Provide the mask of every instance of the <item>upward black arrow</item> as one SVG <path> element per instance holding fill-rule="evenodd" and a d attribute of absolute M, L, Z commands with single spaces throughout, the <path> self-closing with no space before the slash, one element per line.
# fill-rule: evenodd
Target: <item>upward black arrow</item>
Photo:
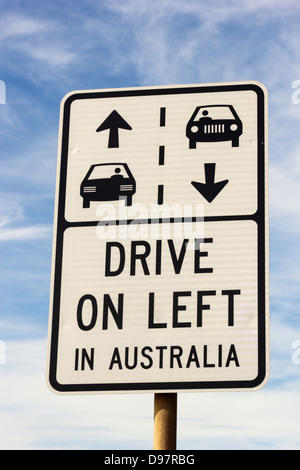
<path fill-rule="evenodd" d="M 131 130 L 132 128 L 115 109 L 110 114 L 102 123 L 96 130 L 96 132 L 101 132 L 101 131 L 109 129 L 109 135 L 108 148 L 119 148 L 119 128 L 128 129 L 126 130 Z"/>
<path fill-rule="evenodd" d="M 191 183 L 202 195 L 210 204 L 215 198 L 228 182 L 228 180 L 225 180 L 215 183 L 215 171 L 216 163 L 204 163 L 205 175 L 205 183 L 196 182 L 192 181 Z"/>

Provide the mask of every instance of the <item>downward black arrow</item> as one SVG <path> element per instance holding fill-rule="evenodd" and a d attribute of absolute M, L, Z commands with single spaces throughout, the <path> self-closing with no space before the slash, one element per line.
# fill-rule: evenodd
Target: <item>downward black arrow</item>
<path fill-rule="evenodd" d="M 229 180 L 225 180 L 215 183 L 215 171 L 216 163 L 204 163 L 205 173 L 205 183 L 196 182 L 192 181 L 191 183 L 202 195 L 209 203 L 212 202 L 219 193 L 225 186 Z"/>
<path fill-rule="evenodd" d="M 97 129 L 96 132 L 100 132 L 108 129 L 110 130 L 109 135 L 108 148 L 119 148 L 119 128 L 128 129 L 126 130 L 131 130 L 132 128 L 123 118 L 118 112 L 114 110 L 103 122 Z"/>

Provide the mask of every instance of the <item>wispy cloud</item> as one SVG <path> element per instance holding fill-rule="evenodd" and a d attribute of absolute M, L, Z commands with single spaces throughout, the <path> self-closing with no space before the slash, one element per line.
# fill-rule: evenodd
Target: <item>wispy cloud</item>
<path fill-rule="evenodd" d="M 281 44 L 278 38 L 283 42 L 289 37 L 289 44 L 298 44 L 295 12 L 300 10 L 296 2 L 292 0 L 282 5 L 278 5 L 274 9 L 274 2 L 267 0 L 260 2 L 230 0 L 225 3 L 218 0 L 210 1 L 195 1 L 183 2 L 179 0 L 146 1 L 132 0 L 126 2 L 118 1 L 107 1 L 108 8 L 117 15 L 121 26 L 128 32 L 127 41 L 131 42 L 130 61 L 136 68 L 143 83 L 171 83 L 219 81 L 257 78 L 262 81 L 275 80 L 280 83 L 284 74 L 292 72 L 280 67 L 276 58 L 280 54 L 289 54 L 289 59 L 293 52 Z M 250 28 L 249 24 L 257 26 Z"/>
<path fill-rule="evenodd" d="M 2 19 L 0 21 L 1 30 L 0 31 L 0 40 L 3 41 L 10 38 L 22 37 L 26 37 L 43 33 L 47 31 L 51 31 L 55 30 L 55 25 L 52 21 L 42 20 L 37 20 L 31 17 L 23 15 L 10 13 L 2 15 Z"/>
<path fill-rule="evenodd" d="M 55 44 L 50 44 L 44 43 L 40 44 L 26 43 L 22 43 L 19 47 L 22 52 L 26 54 L 33 59 L 37 61 L 42 61 L 48 64 L 53 67 L 66 66 L 74 60 L 76 56 L 75 52 L 70 51 L 67 47 L 59 43 Z"/>
<path fill-rule="evenodd" d="M 30 240 L 39 239 L 47 237 L 52 236 L 52 225 L 37 225 L 35 226 L 26 227 L 18 228 L 4 228 L 0 227 L 0 242 L 9 241 L 23 241 Z"/>
<path fill-rule="evenodd" d="M 0 23 L 1 29 L 0 37 L 3 47 L 6 66 L 16 74 L 23 75 L 26 67 L 26 78 L 31 77 L 31 81 L 40 80 L 51 79 L 51 74 L 54 74 L 54 70 L 58 71 L 73 62 L 76 56 L 76 52 L 69 47 L 69 42 L 66 37 L 70 31 L 69 29 L 65 37 L 66 29 L 62 21 L 50 19 L 42 19 L 18 13 L 11 13 L 6 15 L 4 14 Z M 13 55 L 18 58 L 17 64 L 9 58 Z M 52 79 L 56 78 L 52 75 Z"/>
<path fill-rule="evenodd" d="M 270 188 L 270 215 L 272 223 L 272 228 L 287 233 L 299 233 L 300 225 L 300 188 L 299 184 L 300 178 L 300 165 L 298 156 L 300 150 L 299 146 L 295 146 L 292 150 L 287 150 L 284 156 L 273 161 L 273 155 L 270 156 L 270 168 L 269 172 Z"/>
<path fill-rule="evenodd" d="M 28 215 L 28 214 L 20 202 L 24 197 L 16 194 L 12 197 L 7 193 L 1 193 L 2 205 L 0 212 L 0 242 L 19 241 L 24 241 L 41 239 L 52 236 L 52 224 L 38 223 L 31 224 Z"/>

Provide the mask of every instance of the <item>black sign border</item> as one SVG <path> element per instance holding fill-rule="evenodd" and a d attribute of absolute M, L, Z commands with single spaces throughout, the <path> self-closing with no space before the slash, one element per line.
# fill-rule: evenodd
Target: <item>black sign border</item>
<path fill-rule="evenodd" d="M 75 92 L 66 99 L 63 110 L 62 133 L 62 142 L 59 179 L 57 220 L 53 293 L 52 320 L 51 324 L 50 345 L 48 372 L 49 385 L 58 393 L 115 393 L 128 392 L 132 393 L 161 391 L 172 392 L 177 391 L 244 390 L 257 389 L 267 378 L 267 358 L 268 352 L 266 348 L 267 323 L 266 300 L 267 287 L 266 268 L 266 192 L 265 183 L 266 179 L 265 170 L 267 157 L 265 146 L 266 139 L 265 132 L 265 93 L 263 89 L 257 82 L 246 83 L 186 86 L 178 87 L 159 87 L 106 90 L 82 92 Z M 253 215 L 204 216 L 204 222 L 238 220 L 252 220 L 257 223 L 258 231 L 258 273 L 257 278 L 258 286 L 258 375 L 254 380 L 220 381 L 168 382 L 68 384 L 60 384 L 56 379 L 59 335 L 59 325 L 63 246 L 64 232 L 68 227 L 96 226 L 100 221 L 68 222 L 65 218 L 65 209 L 69 132 L 71 105 L 75 100 L 98 99 L 117 97 L 150 96 L 218 92 L 246 91 L 253 90 L 257 96 L 257 173 L 258 177 L 257 186 L 257 210 Z M 150 220 L 138 220 L 139 223 L 154 223 Z M 160 219 L 156 221 L 164 224 L 164 219 Z M 192 217 L 190 221 L 197 222 L 196 218 Z M 176 223 L 176 218 L 167 221 Z"/>

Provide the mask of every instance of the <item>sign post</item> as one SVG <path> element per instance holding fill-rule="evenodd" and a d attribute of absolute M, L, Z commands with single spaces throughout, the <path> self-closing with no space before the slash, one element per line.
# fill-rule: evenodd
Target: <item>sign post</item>
<path fill-rule="evenodd" d="M 154 450 L 176 450 L 177 430 L 177 394 L 175 393 L 167 394 L 169 393 L 156 393 L 154 396 Z"/>
<path fill-rule="evenodd" d="M 188 391 L 237 390 L 255 390 L 263 386 L 268 378 L 268 221 L 267 188 L 267 92 L 263 86 L 255 82 L 81 91 L 72 92 L 62 100 L 60 126 L 49 327 L 47 379 L 51 390 L 58 394 L 119 393 L 155 393 L 158 404 L 165 395 Z"/>

